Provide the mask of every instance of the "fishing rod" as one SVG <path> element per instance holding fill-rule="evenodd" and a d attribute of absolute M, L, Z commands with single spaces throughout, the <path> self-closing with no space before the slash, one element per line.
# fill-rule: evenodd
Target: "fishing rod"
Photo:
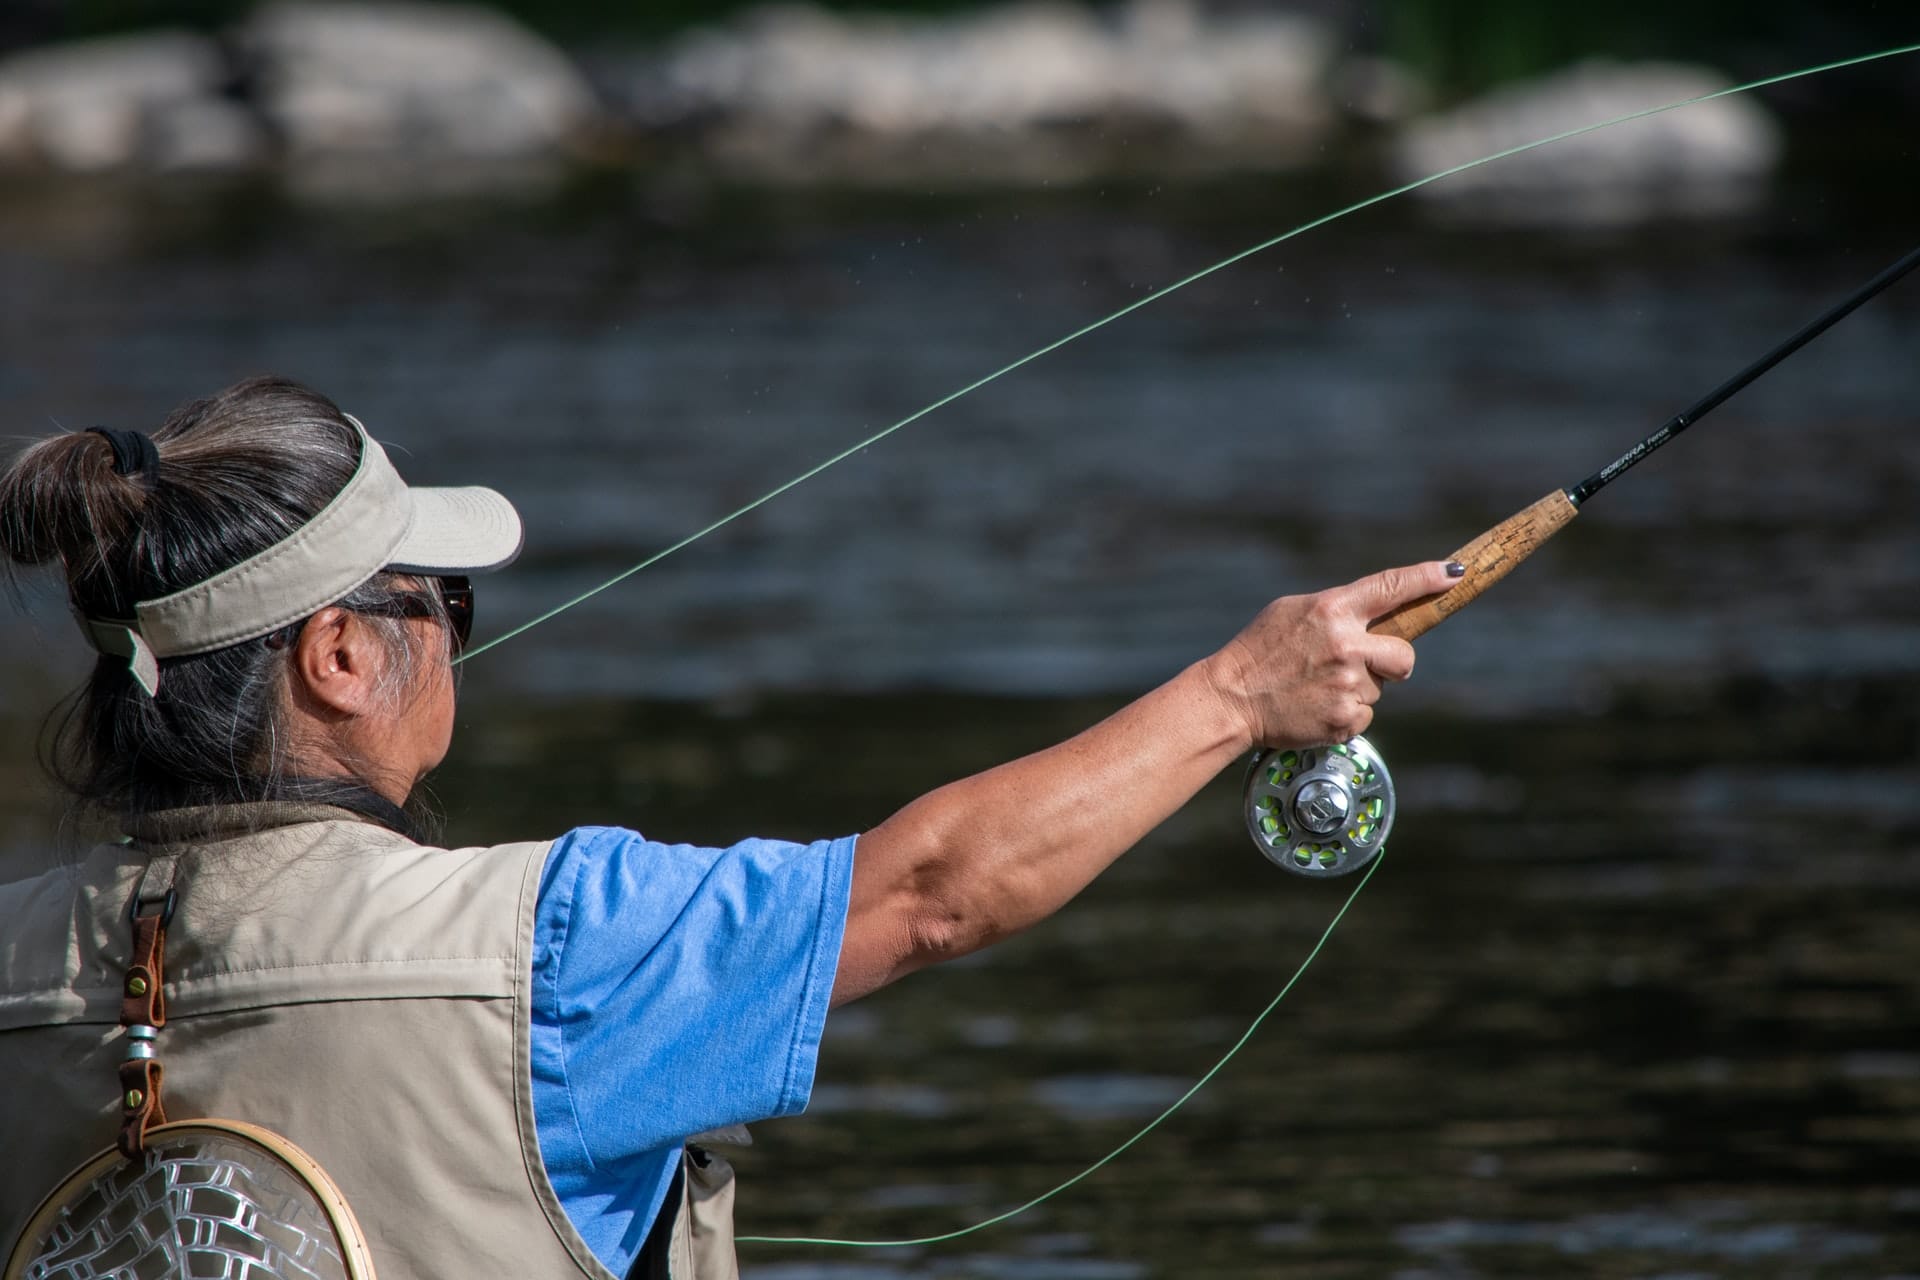
<path fill-rule="evenodd" d="M 1230 1048 L 1186 1091 L 1124 1142 L 1078 1173 L 1019 1205 L 958 1229 L 912 1238 L 858 1239 L 800 1236 L 739 1236 L 738 1243 L 833 1246 L 865 1249 L 928 1246 L 963 1238 L 1018 1217 L 1074 1187 L 1125 1153 L 1179 1111 L 1240 1052 L 1307 971 L 1378 867 L 1395 812 L 1393 782 L 1377 749 L 1361 735 L 1325 748 L 1266 750 L 1252 758 L 1244 788 L 1248 831 L 1265 856 L 1290 872 L 1323 879 L 1366 869 L 1302 963 Z M 1467 568 L 1464 577 L 1448 590 L 1394 610 L 1371 623 L 1369 631 L 1412 640 L 1432 629 L 1511 571 L 1572 518 L 1587 499 L 1868 300 L 1920 266 L 1920 249 L 1916 249 L 1811 323 L 1663 425 L 1616 460 L 1571 488 L 1557 489 L 1474 539 L 1451 556 Z"/>
<path fill-rule="evenodd" d="M 1380 855 L 1392 825 L 1397 803 L 1391 777 L 1378 750 L 1362 735 L 1322 748 L 1264 751 L 1252 760 L 1245 783 L 1244 806 L 1249 833 L 1263 854 L 1285 870 L 1312 877 L 1340 876 L 1362 868 Z M 1879 293 L 1920 266 L 1920 249 L 1916 249 L 1682 412 L 1674 416 L 1618 458 L 1574 486 L 1558 488 L 1476 537 L 1449 557 L 1465 566 L 1465 575 L 1448 590 L 1396 609 L 1371 623 L 1369 632 L 1414 640 L 1447 619 L 1508 574 L 1576 516 L 1592 496 Z"/>

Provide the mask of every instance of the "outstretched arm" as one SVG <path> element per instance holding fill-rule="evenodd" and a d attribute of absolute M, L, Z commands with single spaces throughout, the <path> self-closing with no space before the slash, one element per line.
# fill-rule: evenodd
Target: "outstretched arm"
<path fill-rule="evenodd" d="M 1445 590 L 1452 582 L 1443 564 L 1436 562 L 1396 569 L 1314 595 L 1276 599 L 1225 647 L 1098 724 L 1065 742 L 935 790 L 913 802 L 860 838 L 856 851 L 849 912 L 833 996 L 835 1005 L 855 999 L 919 968 L 965 954 L 1022 930 L 1054 912 L 1226 766 L 1255 746 L 1304 746 L 1343 740 L 1366 729 L 1383 682 L 1404 679 L 1413 670 L 1414 650 L 1405 640 L 1367 634 L 1367 624 L 1399 605 Z"/>

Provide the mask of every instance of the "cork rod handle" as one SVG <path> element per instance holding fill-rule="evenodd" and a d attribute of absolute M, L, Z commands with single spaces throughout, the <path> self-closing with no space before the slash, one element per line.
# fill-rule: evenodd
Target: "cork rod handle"
<path fill-rule="evenodd" d="M 1414 640 L 1460 609 L 1506 575 L 1577 514 L 1577 507 L 1563 489 L 1556 489 L 1473 540 L 1450 557 L 1466 566 L 1466 573 L 1458 584 L 1439 594 L 1400 607 L 1372 622 L 1369 631 Z"/>

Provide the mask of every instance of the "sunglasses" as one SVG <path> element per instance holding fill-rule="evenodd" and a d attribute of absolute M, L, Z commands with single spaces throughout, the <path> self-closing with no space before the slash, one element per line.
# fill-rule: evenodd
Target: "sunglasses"
<path fill-rule="evenodd" d="M 454 652 L 463 651 L 471 637 L 475 614 L 474 591 L 466 576 L 451 576 L 436 579 L 442 603 L 446 611 L 452 631 Z"/>
<path fill-rule="evenodd" d="M 396 592 L 385 607 L 364 611 L 405 618 L 435 619 L 444 615 L 449 623 L 453 653 L 462 652 L 471 638 L 474 617 L 474 592 L 469 579 L 464 576 L 442 576 L 425 579 L 433 584 L 437 601 L 423 592 L 408 591 Z M 264 638 L 270 648 L 286 648 L 304 625 L 304 620 Z"/>
<path fill-rule="evenodd" d="M 434 618 L 443 612 L 449 622 L 454 653 L 462 652 L 470 639 L 474 620 L 474 593 L 469 579 L 463 575 L 429 578 L 437 593 L 439 609 L 435 609 L 433 601 L 421 593 L 408 592 L 396 594 L 395 600 L 398 616 L 411 618 Z"/>

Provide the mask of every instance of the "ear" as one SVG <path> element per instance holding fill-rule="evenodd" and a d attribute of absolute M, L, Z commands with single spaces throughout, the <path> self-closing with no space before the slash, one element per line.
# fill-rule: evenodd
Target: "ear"
<path fill-rule="evenodd" d="M 301 629 L 290 658 L 290 671 L 296 698 L 303 693 L 322 711 L 344 716 L 364 715 L 375 709 L 385 652 L 361 617 L 345 609 L 329 607 L 316 613 Z"/>

